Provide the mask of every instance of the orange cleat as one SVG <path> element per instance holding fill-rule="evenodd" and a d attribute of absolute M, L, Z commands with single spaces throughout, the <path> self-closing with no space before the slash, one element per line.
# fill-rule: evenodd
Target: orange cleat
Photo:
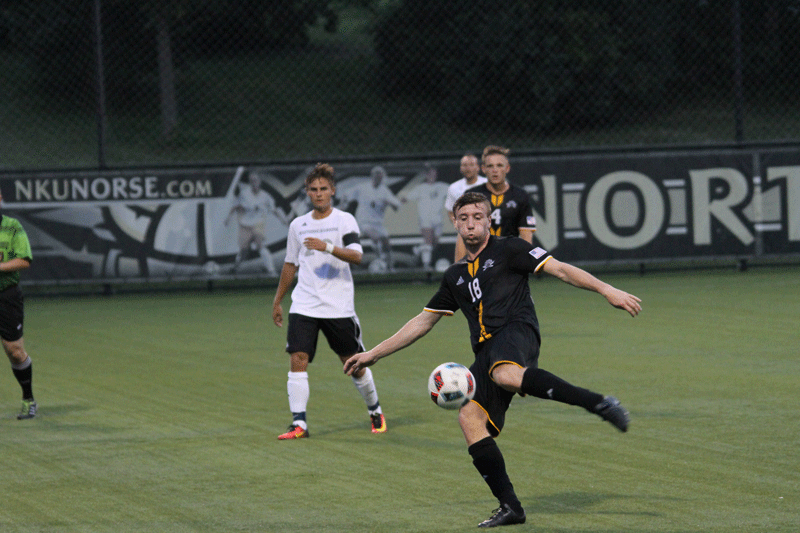
<path fill-rule="evenodd" d="M 387 427 L 384 415 L 382 413 L 378 414 L 370 415 L 372 427 L 372 433 L 383 433 L 387 431 Z"/>
<path fill-rule="evenodd" d="M 290 425 L 287 432 L 283 434 L 279 435 L 278 439 L 281 440 L 298 439 L 305 438 L 309 438 L 309 433 L 307 429 L 303 429 L 298 425 Z"/>

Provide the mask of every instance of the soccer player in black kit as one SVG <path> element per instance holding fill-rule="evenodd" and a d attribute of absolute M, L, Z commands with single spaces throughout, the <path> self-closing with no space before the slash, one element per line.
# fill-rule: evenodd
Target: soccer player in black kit
<path fill-rule="evenodd" d="M 511 169 L 508 158 L 510 152 L 507 148 L 490 145 L 483 150 L 482 157 L 482 170 L 487 179 L 486 183 L 471 188 L 464 192 L 479 192 L 483 194 L 489 199 L 491 206 L 490 214 L 491 224 L 490 234 L 497 236 L 519 236 L 531 244 L 535 225 L 529 194 L 523 188 L 508 182 L 507 176 Z"/>
<path fill-rule="evenodd" d="M 442 316 L 450 316 L 459 308 L 467 318 L 475 359 L 470 369 L 476 380 L 476 396 L 459 410 L 459 423 L 464 434 L 473 463 L 499 502 L 499 508 L 478 527 L 491 527 L 524 523 L 526 515 L 509 479 L 502 454 L 494 440 L 503 428 L 505 414 L 513 397 L 517 393 L 579 406 L 609 422 L 622 432 L 627 431 L 630 416 L 617 399 L 575 386 L 538 367 L 540 339 L 539 326 L 529 288 L 529 274 L 544 272 L 574 286 L 600 293 L 612 306 L 626 311 L 634 318 L 641 310 L 640 299 L 601 281 L 584 270 L 557 260 L 545 250 L 514 237 L 504 238 L 490 235 L 491 206 L 485 195 L 468 191 L 454 204 L 455 225 L 466 246 L 467 255 L 447 270 L 438 290 L 420 314 L 413 318 L 392 336 L 370 350 L 353 356 L 345 362 L 344 372 L 350 374 L 408 346 L 429 332 Z"/>

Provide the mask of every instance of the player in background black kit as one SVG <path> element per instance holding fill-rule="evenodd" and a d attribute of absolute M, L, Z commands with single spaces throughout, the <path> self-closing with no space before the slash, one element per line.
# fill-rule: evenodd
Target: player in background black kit
<path fill-rule="evenodd" d="M 459 423 L 464 434 L 473 463 L 500 504 L 491 517 L 480 523 L 479 528 L 525 523 L 526 515 L 507 474 L 503 456 L 494 439 L 503 429 L 505 414 L 513 397 L 517 393 L 579 406 L 609 422 L 623 432 L 628 430 L 629 415 L 617 399 L 575 386 L 538 367 L 540 337 L 539 326 L 529 288 L 529 274 L 544 272 L 574 286 L 600 293 L 613 306 L 626 311 L 634 318 L 641 310 L 640 299 L 603 282 L 580 268 L 558 261 L 545 250 L 514 237 L 497 237 L 490 234 L 491 205 L 483 194 L 468 191 L 454 204 L 457 231 L 464 241 L 467 253 L 463 259 L 448 268 L 438 290 L 421 313 L 406 323 L 400 330 L 368 352 L 356 354 L 345 362 L 344 371 L 350 374 L 408 346 L 429 332 L 442 316 L 450 316 L 459 308 L 467 318 L 475 359 L 470 369 L 476 380 L 476 396 L 459 410 Z"/>
<path fill-rule="evenodd" d="M 535 225 L 530 198 L 527 192 L 521 187 L 512 184 L 507 181 L 507 175 L 511 169 L 508 158 L 510 151 L 504 147 L 490 145 L 485 148 L 482 155 L 482 170 L 487 179 L 486 183 L 471 188 L 464 192 L 479 192 L 485 195 L 490 201 L 491 234 L 497 236 L 519 236 L 531 244 Z"/>

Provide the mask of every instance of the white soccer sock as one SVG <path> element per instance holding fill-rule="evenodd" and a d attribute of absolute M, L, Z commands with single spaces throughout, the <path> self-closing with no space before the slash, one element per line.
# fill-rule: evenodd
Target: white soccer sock
<path fill-rule="evenodd" d="M 370 368 L 366 368 L 364 373 L 361 378 L 351 377 L 356 387 L 362 396 L 368 408 L 370 414 L 378 414 L 382 413 L 378 398 L 378 395 Z"/>
<path fill-rule="evenodd" d="M 301 413 L 305 414 L 309 398 L 310 392 L 307 372 L 288 372 L 287 388 L 290 410 L 293 414 L 297 413 Z M 307 423 L 303 420 L 295 420 L 293 424 L 298 425 L 304 429 L 307 429 Z"/>

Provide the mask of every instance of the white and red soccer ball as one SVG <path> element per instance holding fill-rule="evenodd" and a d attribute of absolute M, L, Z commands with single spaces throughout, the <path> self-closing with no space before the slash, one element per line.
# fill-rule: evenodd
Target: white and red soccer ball
<path fill-rule="evenodd" d="M 447 409 L 458 409 L 467 403 L 475 396 L 475 380 L 469 369 L 465 366 L 454 362 L 448 362 L 437 366 L 430 375 L 428 385 L 431 398 L 438 406 Z"/>

